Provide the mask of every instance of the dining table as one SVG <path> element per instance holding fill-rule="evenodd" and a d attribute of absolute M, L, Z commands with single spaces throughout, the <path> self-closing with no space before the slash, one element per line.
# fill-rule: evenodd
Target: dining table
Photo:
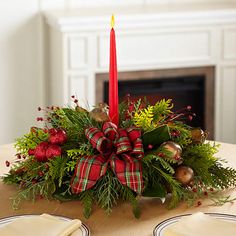
<path fill-rule="evenodd" d="M 17 210 L 12 208 L 12 198 L 17 194 L 17 186 L 4 184 L 0 179 L 0 218 L 4 218 L 12 216 L 30 214 L 39 214 L 46 213 L 54 215 L 67 217 L 73 219 L 80 219 L 90 230 L 91 236 L 151 236 L 156 225 L 164 220 L 175 216 L 197 212 L 210 213 L 220 213 L 236 215 L 236 203 L 232 202 L 226 202 L 225 204 L 217 206 L 207 197 L 200 200 L 201 204 L 195 204 L 189 207 L 186 203 L 182 202 L 174 209 L 168 209 L 168 198 L 164 204 L 157 198 L 147 198 L 141 197 L 139 200 L 141 211 L 140 219 L 135 218 L 132 213 L 132 207 L 128 204 L 130 203 L 118 202 L 109 215 L 102 209 L 96 206 L 93 209 L 91 216 L 87 220 L 83 215 L 83 205 L 78 201 L 60 202 L 56 200 L 38 199 L 34 202 L 30 200 L 22 201 Z M 220 144 L 219 151 L 215 156 L 228 162 L 223 164 L 235 168 L 236 168 L 236 145 L 234 144 L 215 142 Z M 16 151 L 12 145 L 14 144 L 0 145 L 0 176 L 6 174 L 10 168 L 5 165 L 5 162 L 14 159 Z M 231 199 L 236 198 L 236 188 L 232 188 L 223 192 L 225 196 L 230 195 Z"/>

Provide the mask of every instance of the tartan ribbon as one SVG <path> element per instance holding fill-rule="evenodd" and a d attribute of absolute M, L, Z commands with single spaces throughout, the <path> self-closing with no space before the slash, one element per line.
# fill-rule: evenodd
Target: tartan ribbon
<path fill-rule="evenodd" d="M 127 186 L 137 193 L 141 194 L 143 187 L 142 171 L 141 160 L 144 155 L 143 147 L 141 137 L 141 131 L 135 127 L 131 127 L 127 129 L 117 129 L 116 125 L 110 122 L 105 122 L 101 130 L 95 127 L 87 128 L 85 131 L 85 135 L 93 147 L 93 148 L 97 150 L 98 154 L 91 156 L 87 156 L 83 157 L 78 160 L 74 174 L 71 180 L 71 189 L 74 194 L 78 194 L 93 187 L 100 178 L 105 175 L 106 172 L 109 165 L 117 177 L 121 184 Z"/>

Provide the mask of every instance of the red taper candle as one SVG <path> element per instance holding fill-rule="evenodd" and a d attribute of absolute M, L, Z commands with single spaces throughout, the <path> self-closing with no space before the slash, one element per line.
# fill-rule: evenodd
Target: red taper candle
<path fill-rule="evenodd" d="M 118 104 L 118 88 L 117 69 L 116 49 L 115 31 L 114 28 L 114 17 L 112 14 L 111 22 L 110 41 L 110 58 L 109 77 L 109 115 L 110 119 L 114 124 L 118 125 L 119 121 Z"/>

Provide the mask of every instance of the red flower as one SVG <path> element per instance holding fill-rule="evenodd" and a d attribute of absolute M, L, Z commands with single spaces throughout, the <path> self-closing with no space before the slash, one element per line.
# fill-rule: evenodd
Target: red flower
<path fill-rule="evenodd" d="M 50 137 L 49 138 L 49 142 L 52 144 L 56 144 L 61 145 L 65 143 L 67 139 L 67 136 L 65 131 L 64 130 L 52 128 L 52 129 L 49 130 Z"/>
<path fill-rule="evenodd" d="M 47 159 L 52 158 L 56 156 L 60 156 L 62 152 L 61 147 L 57 145 L 51 144 L 50 144 L 47 149 L 46 151 L 46 155 Z"/>
<path fill-rule="evenodd" d="M 42 162 L 47 161 L 47 160 L 56 156 L 60 156 L 62 152 L 61 147 L 60 147 L 57 145 L 51 144 L 47 142 L 42 142 L 37 146 L 35 150 L 34 155 L 37 160 L 37 161 Z"/>
<path fill-rule="evenodd" d="M 36 159 L 41 162 L 46 161 L 47 161 L 46 153 L 47 147 L 48 149 L 49 143 L 47 142 L 43 142 L 39 144 L 35 149 L 35 150 L 34 154 Z"/>

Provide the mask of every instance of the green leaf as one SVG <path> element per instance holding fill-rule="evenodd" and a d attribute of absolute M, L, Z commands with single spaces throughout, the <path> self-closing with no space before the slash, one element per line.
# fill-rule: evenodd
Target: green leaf
<path fill-rule="evenodd" d="M 144 147 L 146 147 L 151 144 L 152 145 L 154 146 L 162 144 L 162 143 L 167 141 L 171 139 L 169 128 L 167 125 L 163 125 L 149 132 L 144 133 L 142 137 L 142 139 Z"/>
<path fill-rule="evenodd" d="M 162 184 L 158 183 L 160 184 L 155 184 L 155 186 L 149 186 L 146 188 L 145 189 L 142 195 L 146 197 L 152 197 L 165 198 L 167 193 L 167 192 L 164 186 L 162 185 L 164 184 Z"/>

